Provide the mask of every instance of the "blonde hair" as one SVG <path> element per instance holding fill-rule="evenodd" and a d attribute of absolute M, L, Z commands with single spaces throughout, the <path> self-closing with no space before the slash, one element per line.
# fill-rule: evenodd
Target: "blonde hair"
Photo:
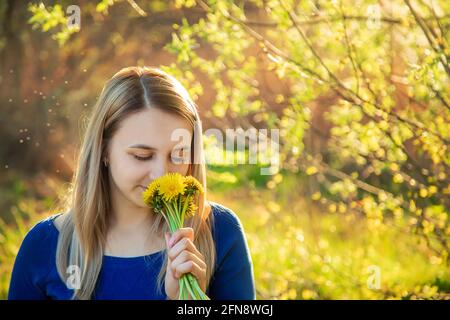
<path fill-rule="evenodd" d="M 183 117 L 188 120 L 194 132 L 191 145 L 191 155 L 190 174 L 202 183 L 205 193 L 196 199 L 198 210 L 197 214 L 187 220 L 185 225 L 194 228 L 194 243 L 205 259 L 207 266 L 207 288 L 209 285 L 216 261 L 215 245 L 212 234 L 213 216 L 210 205 L 206 200 L 206 172 L 202 136 L 202 127 L 196 106 L 183 86 L 173 77 L 159 69 L 147 67 L 129 67 L 121 70 L 108 80 L 103 89 L 90 118 L 79 155 L 66 210 L 67 214 L 61 225 L 57 248 L 56 261 L 58 273 L 66 284 L 68 280 L 67 270 L 69 266 L 78 266 L 81 275 L 79 287 L 74 289 L 73 299 L 91 299 L 94 291 L 101 268 L 107 231 L 111 200 L 109 194 L 108 168 L 103 165 L 102 159 L 106 154 L 107 146 L 122 120 L 129 115 L 147 108 L 159 108 Z M 158 214 L 149 232 L 163 236 L 169 229 L 163 217 Z M 164 250 L 163 263 L 157 279 L 158 290 L 161 294 L 167 264 L 167 250 Z M 193 158 L 202 160 L 193 162 Z"/>

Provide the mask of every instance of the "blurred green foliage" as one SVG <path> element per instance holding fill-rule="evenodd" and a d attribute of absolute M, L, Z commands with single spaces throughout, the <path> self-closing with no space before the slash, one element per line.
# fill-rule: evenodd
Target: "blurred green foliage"
<path fill-rule="evenodd" d="M 282 168 L 293 174 L 303 171 L 309 178 L 303 181 L 309 187 L 305 195 L 314 200 L 321 209 L 333 213 L 337 211 L 354 213 L 365 218 L 374 228 L 406 221 L 406 228 L 412 234 L 420 236 L 443 263 L 448 264 L 450 229 L 448 218 L 450 187 L 450 136 L 450 81 L 449 19 L 450 5 L 445 1 L 394 1 L 381 5 L 366 1 L 331 1 L 304 2 L 280 0 L 276 1 L 198 1 L 197 5 L 205 11 L 205 17 L 190 23 L 185 19 L 179 24 L 167 49 L 179 59 L 167 69 L 179 77 L 195 72 L 206 74 L 215 91 L 212 116 L 229 119 L 245 128 L 280 128 Z M 269 95 L 260 90 L 258 75 L 263 72 L 271 75 L 272 90 Z M 190 77 L 184 77 L 187 88 L 195 88 L 194 95 L 201 91 L 202 84 Z M 201 51 L 204 46 L 214 51 L 213 58 L 202 56 Z"/>
<path fill-rule="evenodd" d="M 124 4 L 105 0 L 82 7 L 87 25 L 111 17 L 104 25 L 98 23 L 88 31 L 96 35 L 105 33 L 113 22 L 120 27 L 97 49 L 81 30 L 66 28 L 64 10 L 68 4 L 48 6 L 29 4 L 29 25 L 52 35 L 61 48 L 60 56 L 70 56 L 69 52 L 88 51 L 89 59 L 70 60 L 70 66 L 80 62 L 91 70 L 113 53 L 137 50 L 148 38 L 136 44 L 125 40 L 127 27 L 136 26 L 131 18 L 152 23 L 165 13 L 178 17 L 163 48 L 174 58 L 162 68 L 181 80 L 195 100 L 209 99 L 201 111 L 206 124 L 224 130 L 231 128 L 280 129 L 280 172 L 271 176 L 262 176 L 259 169 L 267 164 L 232 164 L 216 160 L 208 164 L 208 197 L 233 209 L 243 222 L 253 259 L 258 299 L 448 299 L 450 294 L 449 256 L 450 160 L 449 154 L 450 130 L 450 1 L 397 0 L 380 3 L 368 0 L 306 1 L 275 0 L 263 1 L 256 0 L 164 1 L 140 2 L 141 7 L 128 6 L 129 25 L 122 20 Z M 24 235 L 34 222 L 55 211 L 54 198 L 35 195 L 27 178 L 12 172 L 7 181 L 2 180 L 1 204 L 7 211 L 0 225 L 0 298 L 5 298 L 13 261 Z M 80 84 L 81 89 L 67 99 L 94 101 L 92 95 Z M 374 289 L 369 285 L 374 267 L 379 271 L 380 287 Z M 85 72 L 76 71 L 73 82 L 83 84 Z M 54 80 L 62 82 L 64 72 L 56 68 Z M 45 194 L 58 193 L 53 182 Z M 216 155 L 218 150 L 210 149 L 210 156 Z M 54 92 L 65 92 L 59 85 Z M 6 11 L 0 4 L 0 15 Z M 0 50 L 6 42 L 1 38 Z M 111 71 L 111 64 L 103 68 Z"/>

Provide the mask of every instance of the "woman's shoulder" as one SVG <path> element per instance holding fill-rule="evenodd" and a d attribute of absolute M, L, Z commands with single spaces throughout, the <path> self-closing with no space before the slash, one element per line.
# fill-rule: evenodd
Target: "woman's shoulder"
<path fill-rule="evenodd" d="M 60 214 L 56 214 L 42 219 L 35 223 L 27 232 L 20 246 L 16 259 L 16 264 L 22 265 L 26 265 L 30 267 L 46 266 L 54 259 L 50 259 L 56 248 L 58 237 L 58 232 L 53 223 L 53 220 Z"/>
<path fill-rule="evenodd" d="M 62 213 L 59 213 L 43 218 L 34 224 L 29 230 L 27 235 L 35 237 L 43 237 L 48 236 L 49 233 L 53 233 L 54 230 L 55 232 L 55 220 L 60 218 L 62 215 Z"/>
<path fill-rule="evenodd" d="M 8 295 L 9 299 L 45 299 L 45 287 L 49 276 L 52 270 L 56 270 L 55 261 L 55 255 L 58 238 L 58 232 L 53 223 L 54 219 L 61 214 L 57 214 L 41 219 L 32 226 L 25 235 L 16 256 L 12 273 L 10 287 Z"/>
<path fill-rule="evenodd" d="M 213 234 L 216 245 L 217 261 L 215 268 L 211 294 L 217 299 L 240 299 L 238 297 L 245 299 L 254 299 L 254 285 L 252 281 L 252 262 L 245 232 L 242 224 L 237 214 L 231 209 L 221 204 L 210 201 L 215 221 Z"/>
<path fill-rule="evenodd" d="M 243 227 L 241 222 L 237 214 L 231 209 L 223 205 L 213 201 L 209 201 L 213 215 L 215 229 L 218 229 L 220 233 L 230 235 L 238 233 L 243 233 Z"/>
<path fill-rule="evenodd" d="M 51 247 L 51 243 L 56 242 L 58 238 L 58 230 L 54 222 L 55 220 L 63 215 L 62 213 L 58 213 L 44 218 L 35 223 L 28 231 L 23 239 L 20 251 L 26 251 L 30 253 L 39 253 L 41 254 Z"/>
<path fill-rule="evenodd" d="M 229 221 L 234 221 L 239 220 L 239 219 L 236 213 L 231 209 L 222 204 L 212 201 L 208 201 L 211 207 L 211 210 L 214 216 L 214 218 L 217 218 Z"/>

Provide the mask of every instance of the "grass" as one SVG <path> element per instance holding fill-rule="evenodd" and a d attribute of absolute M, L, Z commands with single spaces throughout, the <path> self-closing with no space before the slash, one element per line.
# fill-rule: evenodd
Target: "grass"
<path fill-rule="evenodd" d="M 228 194 L 216 194 L 211 197 L 214 201 L 224 203 L 238 214 L 244 226 L 252 255 L 258 299 L 364 299 L 441 298 L 449 295 L 448 287 L 450 280 L 447 267 L 429 252 L 425 244 L 416 236 L 385 226 L 376 230 L 370 229 L 365 221 L 349 214 L 344 216 L 337 214 L 321 214 L 308 207 L 303 203 L 281 205 L 275 212 L 261 200 L 250 200 L 242 201 Z M 380 289 L 370 289 L 367 284 L 371 277 L 370 269 L 372 265 L 380 270 Z"/>

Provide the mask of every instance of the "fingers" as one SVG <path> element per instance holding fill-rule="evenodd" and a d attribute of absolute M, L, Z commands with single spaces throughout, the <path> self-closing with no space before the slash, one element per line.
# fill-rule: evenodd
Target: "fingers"
<path fill-rule="evenodd" d="M 184 238 L 175 244 L 173 248 L 169 249 L 168 256 L 168 257 L 171 261 L 175 259 L 180 253 L 184 251 L 188 251 L 202 258 L 203 259 L 202 255 L 198 250 L 190 239 Z"/>
<path fill-rule="evenodd" d="M 175 267 L 175 271 L 174 274 L 176 278 L 180 278 L 182 274 L 191 273 L 199 280 L 204 278 L 205 269 L 204 271 L 199 265 L 192 261 L 187 261 L 185 262 L 180 264 Z"/>
<path fill-rule="evenodd" d="M 194 241 L 194 230 L 191 228 L 181 228 L 171 235 L 171 238 L 169 243 L 169 247 L 171 247 L 180 240 L 180 239 L 185 237 L 191 239 L 189 240 Z"/>
<path fill-rule="evenodd" d="M 168 257 L 171 261 L 175 259 L 180 253 L 186 250 L 191 252 L 202 259 L 204 259 L 203 256 L 198 250 L 191 239 L 186 237 L 180 240 L 176 243 L 170 248 L 169 246 Z"/>
<path fill-rule="evenodd" d="M 181 265 L 186 262 L 190 261 L 194 262 L 197 266 L 199 266 L 202 271 L 206 271 L 206 264 L 201 258 L 194 254 L 188 251 L 183 251 L 172 261 L 171 266 L 173 274 L 176 274 L 176 270 L 177 266 Z"/>
<path fill-rule="evenodd" d="M 199 252 L 193 242 L 194 232 L 192 228 L 181 228 L 172 235 L 166 234 L 166 243 L 169 250 L 168 252 L 169 266 L 173 276 L 176 278 L 180 278 L 184 273 L 192 273 L 200 281 L 205 278 L 206 274 L 207 265 L 206 265 L 204 256 Z M 173 244 L 171 247 L 169 243 Z"/>

